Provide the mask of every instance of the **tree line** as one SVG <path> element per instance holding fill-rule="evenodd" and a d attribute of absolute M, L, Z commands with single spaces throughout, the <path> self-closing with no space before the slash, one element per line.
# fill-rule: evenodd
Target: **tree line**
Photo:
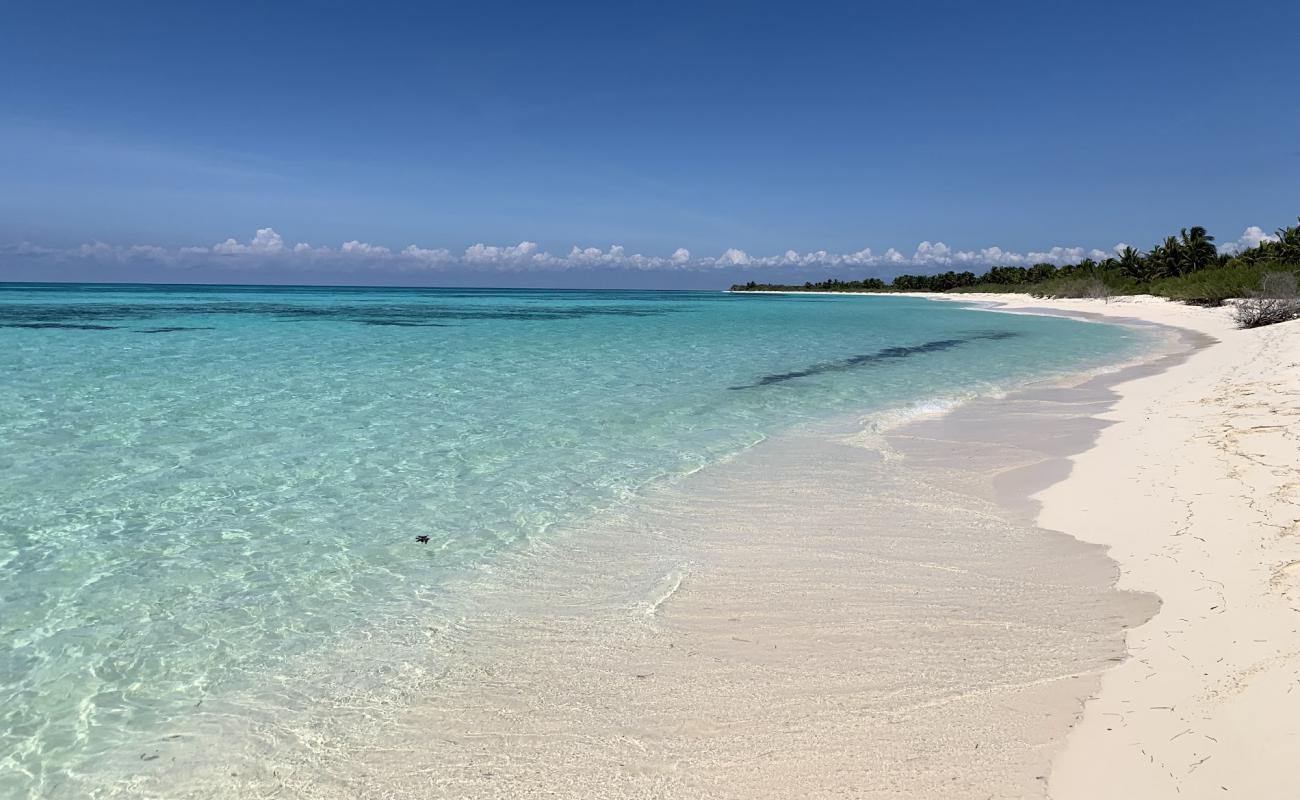
<path fill-rule="evenodd" d="M 996 265 L 978 275 L 970 271 L 899 275 L 887 283 L 879 278 L 845 281 L 834 279 L 797 285 L 767 284 L 752 281 L 732 286 L 732 291 L 825 291 L 829 292 L 912 291 L 939 292 L 966 291 L 1027 291 L 1058 296 L 1090 296 L 1116 294 L 1152 293 L 1189 301 L 1220 302 L 1227 297 L 1243 297 L 1268 269 L 1295 272 L 1300 270 L 1300 225 L 1278 229 L 1275 240 L 1265 241 L 1238 254 L 1219 253 L 1210 234 L 1201 226 L 1185 228 L 1144 252 L 1128 247 L 1111 257 L 1100 260 L 1086 258 L 1074 264 L 1058 265 L 1045 262 L 1028 266 Z"/>

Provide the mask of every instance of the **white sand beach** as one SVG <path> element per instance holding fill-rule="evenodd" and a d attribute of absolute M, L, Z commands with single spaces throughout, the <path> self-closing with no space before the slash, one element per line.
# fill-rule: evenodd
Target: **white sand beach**
<path fill-rule="evenodd" d="M 1050 796 L 1058 799 L 1212 797 L 1291 798 L 1300 796 L 1300 778 L 1292 763 L 1300 748 L 1300 413 L 1300 322 L 1242 331 L 1233 328 L 1227 309 L 1202 309 L 1149 298 L 1045 301 L 1010 295 L 986 298 L 1008 309 L 1030 307 L 1145 320 L 1201 332 L 1218 340 L 1168 370 L 1117 386 L 1119 401 L 1102 416 L 1114 424 L 1101 432 L 1094 447 L 1072 458 L 1070 477 L 1039 493 L 1041 525 L 1105 546 L 1120 566 L 1119 588 L 1156 593 L 1163 605 L 1153 619 L 1128 633 L 1129 659 L 1103 675 L 1100 688 L 1054 760 L 1049 783 Z"/>

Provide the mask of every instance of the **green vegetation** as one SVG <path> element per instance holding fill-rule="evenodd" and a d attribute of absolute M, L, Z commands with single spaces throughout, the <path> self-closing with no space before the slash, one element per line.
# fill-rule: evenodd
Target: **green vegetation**
<path fill-rule="evenodd" d="M 732 286 L 733 291 L 804 291 L 859 292 L 919 291 L 936 292 L 1018 292 L 1043 297 L 1108 297 L 1117 295 L 1150 294 L 1193 304 L 1220 305 L 1229 299 L 1268 296 L 1272 287 L 1294 285 L 1295 276 L 1300 274 L 1300 224 L 1277 230 L 1277 241 L 1267 241 L 1235 255 L 1218 254 L 1213 239 L 1203 227 L 1186 228 L 1143 253 L 1131 247 L 1104 261 L 1086 259 L 1076 264 L 1059 266 L 1045 262 L 1029 266 L 994 266 L 979 276 L 969 271 L 921 275 L 899 275 L 887 284 L 879 278 L 850 281 L 830 280 L 796 286 L 750 283 Z M 1291 283 L 1273 276 L 1291 274 Z"/>

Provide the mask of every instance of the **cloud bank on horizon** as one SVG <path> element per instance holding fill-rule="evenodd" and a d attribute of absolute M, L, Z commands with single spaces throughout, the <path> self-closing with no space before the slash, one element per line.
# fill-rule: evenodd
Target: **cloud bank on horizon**
<path fill-rule="evenodd" d="M 371 269 L 413 272 L 451 268 L 508 271 L 560 271 L 574 269 L 677 270 L 862 268 L 884 273 L 910 269 L 961 269 L 1030 265 L 1038 263 L 1069 264 L 1088 258 L 1099 260 L 1114 256 L 1129 245 L 1121 241 L 1109 250 L 1057 245 L 1041 251 L 1016 252 L 992 245 L 978 250 L 957 250 L 942 242 L 922 241 L 910 255 L 891 247 L 879 254 L 868 248 L 846 253 L 788 250 L 780 255 L 756 256 L 734 247 L 717 256 L 696 256 L 684 247 L 665 257 L 626 252 L 622 246 L 573 248 L 557 256 L 526 240 L 510 246 L 475 244 L 458 253 L 445 248 L 427 248 L 412 244 L 400 249 L 356 240 L 346 241 L 336 247 L 287 242 L 272 227 L 265 227 L 245 242 L 231 238 L 210 246 L 113 245 L 98 241 L 71 248 L 52 248 L 25 242 L 0 249 L 13 256 L 58 262 L 83 261 L 120 264 L 149 263 L 180 269 L 197 266 L 216 266 L 253 270 L 271 264 L 304 269 Z M 1219 252 L 1231 255 L 1278 238 L 1257 226 L 1249 226 L 1236 241 L 1218 243 Z"/>

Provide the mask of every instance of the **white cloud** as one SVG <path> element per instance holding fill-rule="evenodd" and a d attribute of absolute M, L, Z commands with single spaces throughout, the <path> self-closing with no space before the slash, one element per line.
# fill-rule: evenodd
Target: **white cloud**
<path fill-rule="evenodd" d="M 1218 247 L 1219 252 L 1230 255 L 1236 254 L 1255 247 L 1264 242 L 1271 242 L 1278 241 L 1278 236 L 1265 232 L 1260 226 L 1248 226 L 1237 241 L 1220 243 Z"/>
<path fill-rule="evenodd" d="M 717 266 L 749 266 L 751 263 L 751 259 L 745 251 L 735 248 L 728 248 L 715 262 Z"/>
<path fill-rule="evenodd" d="M 463 259 L 470 264 L 501 264 L 520 263 L 537 254 L 538 243 L 523 241 L 517 245 L 511 246 L 491 246 L 480 243 L 466 248 Z"/>
<path fill-rule="evenodd" d="M 212 252 L 224 255 L 253 254 L 275 254 L 283 252 L 285 248 L 282 237 L 271 228 L 267 227 L 258 230 L 253 238 L 248 243 L 241 243 L 232 238 L 212 247 Z"/>
<path fill-rule="evenodd" d="M 442 248 L 432 249 L 422 248 L 413 244 L 408 246 L 399 253 L 401 257 L 426 264 L 440 264 L 452 261 L 452 256 L 449 250 Z"/>
<path fill-rule="evenodd" d="M 126 249 L 125 254 L 126 258 L 138 258 L 159 261 L 165 261 L 169 259 L 171 253 L 165 248 L 152 245 L 135 245 Z"/>
<path fill-rule="evenodd" d="M 342 244 L 339 251 L 344 255 L 368 258 L 384 259 L 392 256 L 392 251 L 384 246 L 361 242 L 357 240 L 351 240 Z"/>
<path fill-rule="evenodd" d="M 1050 263 L 1058 265 L 1080 262 L 1085 256 L 1084 249 L 1080 247 L 1065 247 L 1057 246 L 1045 251 L 1031 251 L 1025 255 L 1022 264 Z"/>
<path fill-rule="evenodd" d="M 953 259 L 951 249 L 942 242 L 932 243 L 928 241 L 923 241 L 918 246 L 911 260 L 914 265 L 946 265 L 952 263 Z"/>
<path fill-rule="evenodd" d="M 844 270 L 855 276 L 873 268 L 878 272 L 964 270 L 979 271 L 995 265 L 1026 266 L 1041 262 L 1057 264 L 1077 263 L 1086 257 L 1100 260 L 1121 252 L 1128 245 L 1119 242 L 1110 250 L 1063 245 L 1021 253 L 994 246 L 959 251 L 942 241 L 924 240 L 909 254 L 892 247 L 878 255 L 870 248 L 840 253 L 822 249 L 803 252 L 792 249 L 770 256 L 757 256 L 735 247 L 726 249 L 719 257 L 695 256 L 687 248 L 677 248 L 669 256 L 650 256 L 628 252 L 623 245 L 574 247 L 556 256 L 527 239 L 514 245 L 475 244 L 458 253 L 445 248 L 432 248 L 411 244 L 399 249 L 353 239 L 334 248 L 301 243 L 290 245 L 271 227 L 260 228 L 247 242 L 231 238 L 210 247 L 192 246 L 169 248 L 146 244 L 122 246 L 97 241 L 68 249 L 43 247 L 26 242 L 0 247 L 0 251 L 33 258 L 77 258 L 125 263 L 142 259 L 182 267 L 214 262 L 252 269 L 268 264 L 305 268 L 370 269 L 437 269 L 452 268 L 512 271 L 529 270 L 603 269 L 670 270 L 731 268 L 821 271 Z M 1234 253 L 1276 238 L 1255 225 L 1246 229 L 1238 241 L 1221 244 L 1220 252 Z"/>

